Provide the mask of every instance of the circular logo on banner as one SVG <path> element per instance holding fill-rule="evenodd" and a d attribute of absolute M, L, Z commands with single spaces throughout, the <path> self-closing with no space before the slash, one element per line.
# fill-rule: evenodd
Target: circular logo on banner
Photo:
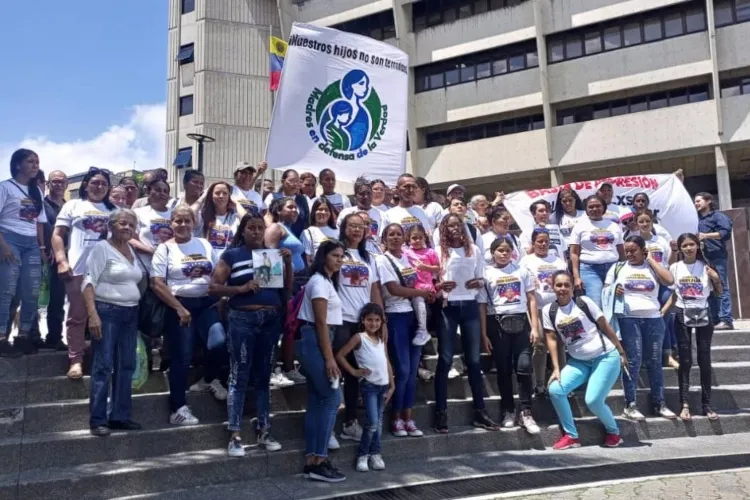
<path fill-rule="evenodd" d="M 372 85 L 368 74 L 362 70 L 356 69 L 348 72 L 340 79 L 329 84 L 324 90 L 314 89 L 309 96 L 306 108 L 306 123 L 311 138 L 321 151 L 333 158 L 348 161 L 355 160 L 363 157 L 376 148 L 386 131 L 387 117 L 387 106 L 383 105 L 376 90 Z"/>

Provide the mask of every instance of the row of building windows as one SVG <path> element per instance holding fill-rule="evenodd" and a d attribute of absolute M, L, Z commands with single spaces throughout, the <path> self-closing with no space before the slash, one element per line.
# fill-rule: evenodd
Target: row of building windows
<path fill-rule="evenodd" d="M 179 112 L 180 116 L 185 116 L 193 114 L 194 104 L 194 95 L 186 95 L 180 97 L 179 108 Z"/>
<path fill-rule="evenodd" d="M 461 19 L 481 14 L 488 11 L 515 6 L 527 0 L 422 0 L 412 4 L 412 11 L 413 31 L 417 32 L 433 26 L 449 23 Z"/>
<path fill-rule="evenodd" d="M 499 48 L 467 55 L 444 61 L 414 68 L 415 82 L 415 92 L 422 92 L 487 78 L 539 66 L 535 42 L 526 42 L 521 44 L 511 45 Z"/>
<path fill-rule="evenodd" d="M 680 105 L 690 103 L 706 101 L 710 98 L 708 85 L 700 85 L 687 88 L 677 89 L 665 92 L 658 92 L 645 95 L 582 106 L 558 111 L 557 116 L 557 125 L 559 126 L 632 113 Z"/>
<path fill-rule="evenodd" d="M 729 97 L 741 95 L 750 95 L 750 78 L 746 77 L 746 78 L 733 79 L 724 81 L 721 82 L 721 97 Z"/>
<path fill-rule="evenodd" d="M 181 14 L 186 14 L 194 11 L 195 9 L 195 0 L 181 0 Z"/>
<path fill-rule="evenodd" d="M 332 26 L 334 28 L 343 31 L 363 35 L 380 41 L 396 37 L 395 22 L 392 9 Z"/>
<path fill-rule="evenodd" d="M 702 6 L 693 3 L 677 8 L 670 8 L 620 19 L 550 37 L 548 43 L 548 59 L 550 63 L 573 59 L 612 50 L 648 43 L 682 35 L 706 30 L 705 12 Z"/>
<path fill-rule="evenodd" d="M 718 27 L 750 21 L 750 0 L 731 0 L 727 1 L 719 1 L 715 3 L 714 9 L 715 25 Z"/>
<path fill-rule="evenodd" d="M 528 116 L 465 127 L 429 133 L 426 134 L 426 147 L 429 148 L 499 136 L 512 134 L 535 130 L 544 129 L 544 119 L 542 114 L 537 115 Z"/>

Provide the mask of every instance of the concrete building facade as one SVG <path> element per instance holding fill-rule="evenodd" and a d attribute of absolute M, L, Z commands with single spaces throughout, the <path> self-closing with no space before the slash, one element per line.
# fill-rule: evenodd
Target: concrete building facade
<path fill-rule="evenodd" d="M 329 26 L 381 39 L 402 48 L 411 58 L 407 169 L 441 187 L 460 180 L 472 191 L 511 190 L 552 186 L 564 182 L 615 175 L 685 171 L 687 188 L 718 192 L 722 209 L 750 200 L 750 30 L 750 0 L 277 0 L 171 0 L 167 162 L 171 167 L 179 149 L 193 146 L 184 134 L 193 130 L 217 138 L 217 142 L 206 147 L 205 168 L 208 177 L 227 177 L 238 160 L 258 161 L 263 154 L 271 108 L 268 86 L 267 39 L 270 28 L 287 38 L 293 21 Z M 192 62 L 181 63 L 178 56 L 192 43 Z"/>

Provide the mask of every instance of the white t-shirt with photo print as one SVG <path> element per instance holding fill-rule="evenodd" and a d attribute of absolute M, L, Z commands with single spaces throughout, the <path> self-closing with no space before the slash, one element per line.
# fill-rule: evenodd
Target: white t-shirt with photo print
<path fill-rule="evenodd" d="M 660 318 L 659 289 L 660 285 L 653 271 L 646 262 L 640 265 L 632 265 L 627 262 L 619 265 L 615 263 L 608 271 L 605 281 L 606 286 L 617 284 L 622 285 L 624 292 L 623 298 L 625 307 L 625 317 L 650 318 Z M 617 267 L 620 267 L 615 283 L 615 272 Z"/>
<path fill-rule="evenodd" d="M 352 206 L 349 197 L 343 195 L 339 193 L 333 193 L 328 195 L 324 194 L 311 200 L 310 205 L 311 207 L 318 198 L 323 197 L 327 199 L 335 209 L 337 213 L 343 210 Z"/>
<path fill-rule="evenodd" d="M 676 297 L 675 306 L 683 309 L 687 307 L 692 308 L 698 308 L 702 309 L 707 307 L 708 299 L 713 289 L 713 285 L 707 273 L 706 267 L 703 261 L 697 260 L 692 264 L 687 264 L 683 261 L 676 262 L 670 266 L 670 271 L 674 278 L 674 284 L 670 287 L 675 291 Z"/>
<path fill-rule="evenodd" d="M 56 220 L 55 227 L 66 227 L 69 231 L 69 240 L 68 261 L 74 276 L 80 276 L 85 274 L 86 261 L 90 251 L 98 242 L 107 238 L 108 230 L 108 222 L 111 211 L 104 203 L 93 203 L 87 200 L 76 199 L 65 202 Z"/>
<path fill-rule="evenodd" d="M 382 219 L 382 225 L 380 229 L 381 234 L 386 226 L 393 223 L 400 224 L 405 234 L 410 227 L 421 224 L 429 237 L 435 228 L 430 224 L 426 214 L 422 208 L 416 205 L 412 206 L 405 208 L 399 206 L 389 209 L 384 215 Z"/>
<path fill-rule="evenodd" d="M 622 232 L 618 224 L 609 220 L 603 219 L 599 221 L 592 221 L 587 217 L 578 221 L 571 232 L 570 245 L 580 245 L 580 261 L 587 264 L 594 264 L 611 263 L 616 261 L 620 258 L 616 246 L 622 244 Z"/>
<path fill-rule="evenodd" d="M 42 223 L 47 223 L 46 214 L 42 205 L 40 210 L 37 209 L 29 195 L 28 187 L 19 184 L 12 179 L 0 182 L 0 226 L 5 230 L 24 236 L 37 237 L 37 222 Z M 44 198 L 40 189 L 39 191 L 40 201 Z"/>
<path fill-rule="evenodd" d="M 614 345 L 604 336 L 603 341 L 597 325 L 591 322 L 587 316 L 572 299 L 567 305 L 558 307 L 555 319 L 555 323 L 553 327 L 550 315 L 551 302 L 543 308 L 542 319 L 544 331 L 555 331 L 565 345 L 567 353 L 573 358 L 584 361 L 593 359 L 614 349 Z M 592 317 L 597 321 L 604 316 L 602 311 L 589 297 L 581 297 L 587 306 Z"/>
<path fill-rule="evenodd" d="M 300 238 L 304 248 L 304 253 L 314 259 L 314 257 L 321 244 L 329 240 L 334 240 L 339 238 L 339 230 L 326 226 L 311 226 L 302 232 L 301 238 Z"/>
<path fill-rule="evenodd" d="M 138 218 L 138 234 L 140 241 L 154 248 L 163 243 L 169 240 L 173 237 L 173 231 L 171 225 L 171 221 L 172 207 L 168 204 L 165 211 L 157 211 L 149 205 L 134 210 Z M 151 255 L 143 254 L 142 257 L 146 265 L 150 265 Z"/>
<path fill-rule="evenodd" d="M 484 275 L 487 285 L 479 291 L 478 299 L 479 303 L 488 303 L 487 294 L 489 289 L 492 301 L 487 308 L 488 314 L 523 314 L 527 312 L 527 293 L 534 290 L 534 277 L 526 268 L 514 263 L 510 263 L 502 268 L 493 265 L 485 267 Z"/>
<path fill-rule="evenodd" d="M 546 229 L 549 236 L 549 252 L 557 256 L 561 259 L 565 260 L 565 253 L 568 249 L 568 245 L 561 232 L 560 226 L 556 224 L 548 224 L 542 229 Z M 525 232 L 521 234 L 521 244 L 526 251 L 532 246 L 532 239 L 533 231 L 542 226 L 535 225 L 533 230 L 529 232 Z"/>
<path fill-rule="evenodd" d="M 404 281 L 403 285 L 409 288 L 414 288 L 417 280 L 417 272 L 411 265 L 405 254 L 398 258 L 392 255 L 389 251 L 384 254 L 376 257 L 376 263 L 379 277 L 382 287 L 382 292 L 385 309 L 386 312 L 393 313 L 410 312 L 413 310 L 410 298 L 393 296 L 388 291 L 385 285 L 392 282 L 401 285 L 401 281 L 393 266 L 397 267 Z"/>
<path fill-rule="evenodd" d="M 202 238 L 192 237 L 187 243 L 178 243 L 174 241 L 159 244 L 153 256 L 151 268 L 151 276 L 164 278 L 172 293 L 176 297 L 203 297 L 207 295 L 210 282 L 210 278 L 216 263 L 213 257 L 213 251 L 208 241 Z"/>
<path fill-rule="evenodd" d="M 371 302 L 371 285 L 378 282 L 378 276 L 375 270 L 375 256 L 368 255 L 370 262 L 366 263 L 357 249 L 346 249 L 344 259 L 339 274 L 339 295 L 341 300 L 343 321 L 358 323 L 360 311 L 365 304 Z"/>
<path fill-rule="evenodd" d="M 241 205 L 246 212 L 256 214 L 254 215 L 259 215 L 266 210 L 266 206 L 260 194 L 253 189 L 248 190 L 244 190 L 235 185 L 232 191 L 232 200 Z"/>
<path fill-rule="evenodd" d="M 383 212 L 373 206 L 367 212 L 370 219 L 369 237 L 378 241 L 383 216 Z M 365 211 L 357 207 L 351 207 L 341 210 L 337 219 L 337 225 L 340 229 L 342 222 L 346 216 L 352 213 L 364 212 Z"/>
<path fill-rule="evenodd" d="M 671 256 L 671 250 L 669 242 L 658 235 L 654 235 L 648 240 L 646 240 L 646 247 L 649 253 L 656 262 L 660 264 L 665 268 L 669 269 L 669 260 Z"/>
<path fill-rule="evenodd" d="M 537 303 L 537 307 L 541 309 L 546 305 L 555 300 L 556 296 L 554 290 L 552 281 L 554 273 L 561 270 L 567 270 L 567 264 L 557 256 L 549 252 L 546 258 L 541 258 L 534 254 L 528 254 L 521 259 L 520 266 L 527 269 L 534 278 Z"/>
<path fill-rule="evenodd" d="M 229 248 L 238 229 L 241 218 L 236 212 L 231 212 L 224 215 L 216 215 L 214 226 L 211 229 L 206 238 L 212 247 L 213 251 L 214 262 L 217 262 L 225 250 Z M 197 233 L 201 238 L 204 233 L 204 227 L 200 227 Z"/>
<path fill-rule="evenodd" d="M 560 233 L 565 241 L 566 245 L 569 246 L 571 242 L 570 238 L 573 228 L 580 219 L 586 217 L 585 211 L 581 210 L 577 210 L 576 215 L 572 216 L 566 213 L 563 214 L 559 223 Z"/>

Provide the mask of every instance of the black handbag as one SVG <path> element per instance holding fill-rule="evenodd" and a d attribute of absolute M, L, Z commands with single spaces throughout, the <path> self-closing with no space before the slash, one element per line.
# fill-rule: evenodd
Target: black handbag
<path fill-rule="evenodd" d="M 164 330 L 166 310 L 166 306 L 162 300 L 155 294 L 150 284 L 150 274 L 139 255 L 135 253 L 142 268 L 147 283 L 147 287 L 139 302 L 138 319 L 138 328 L 141 333 L 147 337 L 153 339 L 160 338 Z M 169 251 L 167 246 L 167 262 Z M 168 264 L 167 266 L 167 279 L 168 277 Z"/>
<path fill-rule="evenodd" d="M 708 326 L 710 323 L 709 307 L 700 308 L 694 307 L 690 308 L 686 307 L 683 311 L 683 322 L 686 327 L 691 328 L 696 328 Z"/>

